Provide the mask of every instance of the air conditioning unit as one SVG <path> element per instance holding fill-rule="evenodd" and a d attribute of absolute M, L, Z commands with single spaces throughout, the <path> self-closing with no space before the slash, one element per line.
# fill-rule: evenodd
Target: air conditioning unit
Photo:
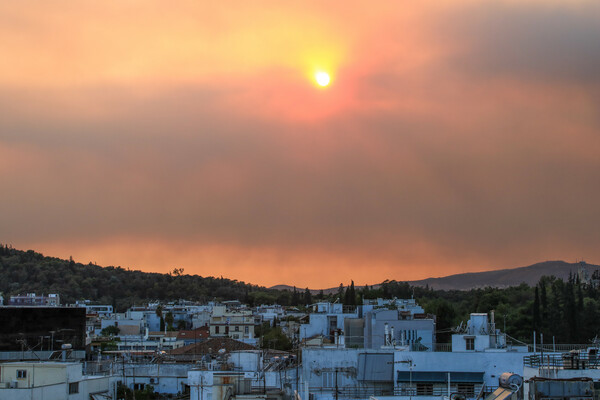
<path fill-rule="evenodd" d="M 18 381 L 16 380 L 12 380 L 9 384 L 10 386 L 8 387 L 13 388 L 18 388 Z"/>
<path fill-rule="evenodd" d="M 158 384 L 158 378 L 150 378 L 149 380 L 150 384 Z"/>

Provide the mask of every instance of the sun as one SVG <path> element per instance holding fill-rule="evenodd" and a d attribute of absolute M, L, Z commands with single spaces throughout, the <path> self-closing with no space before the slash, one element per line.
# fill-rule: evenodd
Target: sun
<path fill-rule="evenodd" d="M 325 87 L 329 85 L 330 81 L 330 77 L 328 73 L 324 72 L 320 71 L 322 72 L 318 72 L 315 74 L 315 78 L 317 82 L 320 86 Z"/>

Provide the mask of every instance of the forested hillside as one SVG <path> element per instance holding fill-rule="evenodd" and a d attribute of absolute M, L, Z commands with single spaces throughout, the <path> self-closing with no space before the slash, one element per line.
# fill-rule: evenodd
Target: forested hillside
<path fill-rule="evenodd" d="M 468 290 L 436 290 L 426 287 L 415 287 L 406 282 L 386 281 L 374 288 L 368 286 L 355 289 L 353 282 L 345 287 L 341 284 L 336 292 L 328 294 L 320 293 L 314 294 L 307 290 L 274 290 L 227 279 L 184 274 L 182 269 L 175 269 L 169 274 L 148 273 L 128 270 L 120 267 L 104 267 L 44 256 L 31 250 L 23 251 L 0 244 L 0 290 L 6 298 L 17 293 L 59 293 L 64 304 L 86 299 L 116 306 L 117 311 L 122 311 L 131 305 L 154 301 L 166 302 L 182 299 L 199 301 L 236 299 L 251 305 L 278 303 L 282 305 L 303 306 L 320 300 L 341 302 L 350 305 L 360 305 L 363 299 L 386 298 L 413 298 L 429 313 L 437 316 L 438 343 L 449 343 L 452 329 L 469 318 L 469 314 L 475 312 L 488 313 L 495 309 L 496 326 L 516 339 L 532 342 L 533 331 L 543 334 L 549 344 L 554 336 L 557 343 L 589 343 L 600 331 L 600 290 L 597 284 L 600 280 L 600 275 L 596 271 L 588 284 L 572 274 L 567 280 L 543 276 L 535 287 L 524 284 L 507 288 L 483 288 Z"/>
<path fill-rule="evenodd" d="M 110 266 L 105 267 L 45 256 L 32 250 L 22 251 L 0 243 L 0 290 L 4 295 L 5 299 L 12 295 L 31 292 L 42 293 L 59 293 L 64 304 L 75 302 L 81 299 L 88 299 L 106 304 L 113 304 L 120 312 L 132 305 L 154 300 L 167 301 L 182 299 L 200 301 L 217 300 L 231 300 L 235 299 L 249 303 L 266 301 L 275 302 L 280 298 L 284 302 L 286 297 L 290 297 L 290 292 L 282 292 L 223 278 L 203 277 L 196 275 L 185 275 L 183 270 L 175 268 L 170 274 L 149 273 Z"/>

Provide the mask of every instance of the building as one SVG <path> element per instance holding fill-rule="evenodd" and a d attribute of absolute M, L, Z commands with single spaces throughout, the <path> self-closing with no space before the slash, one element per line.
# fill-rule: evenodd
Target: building
<path fill-rule="evenodd" d="M 427 351 L 432 351 L 435 344 L 435 320 L 433 316 L 429 316 L 423 313 L 414 313 L 396 308 L 378 308 L 364 314 L 364 347 L 377 349 L 383 346 L 410 346 L 412 350 Z"/>
<path fill-rule="evenodd" d="M 309 315 L 309 320 L 307 324 L 301 324 L 299 333 L 300 340 L 306 342 L 315 337 L 322 337 L 326 342 L 333 343 L 344 344 L 339 340 L 343 340 L 342 335 L 344 331 L 344 321 L 348 318 L 359 318 L 359 309 L 355 306 L 347 306 L 337 303 L 328 303 L 323 302 L 312 305 L 312 309 Z"/>
<path fill-rule="evenodd" d="M 66 399 L 71 400 L 89 400 L 112 399 L 115 389 L 116 379 L 109 376 L 86 376 L 82 374 L 82 368 L 80 363 L 48 362 L 12 362 L 1 364 L 0 371 L 0 399 L 21 400 Z"/>
<path fill-rule="evenodd" d="M 188 375 L 188 371 L 196 366 L 193 364 L 187 364 L 179 363 L 175 364 L 147 363 L 127 363 L 113 372 L 123 377 L 122 383 L 132 390 L 143 390 L 148 386 L 152 386 L 155 393 L 159 393 L 163 395 L 173 395 L 189 393 L 189 387 L 187 383 Z"/>
<path fill-rule="evenodd" d="M 171 331 L 166 332 L 148 332 L 143 335 L 133 335 L 131 336 L 119 335 L 120 341 L 116 342 L 118 351 L 123 352 L 139 352 L 156 353 L 160 351 L 168 351 L 179 348 L 184 346 L 184 341 L 177 338 L 179 332 Z"/>
<path fill-rule="evenodd" d="M 208 327 L 204 326 L 204 327 L 197 328 L 192 330 L 184 330 L 178 331 L 177 336 L 177 340 L 183 340 L 185 346 L 196 343 L 201 342 L 208 339 L 210 333 Z"/>
<path fill-rule="evenodd" d="M 19 360 L 28 359 L 33 360 L 48 359 L 54 350 L 59 350 L 63 344 L 71 344 L 70 356 L 77 358 L 84 358 L 86 345 L 86 313 L 84 308 L 74 307 L 0 307 L 0 359 L 11 360 Z"/>
<path fill-rule="evenodd" d="M 36 295 L 36 293 L 28 293 L 25 295 L 21 295 L 11 296 L 8 303 L 9 306 L 34 306 L 51 307 L 55 307 L 60 306 L 60 296 L 57 294 L 40 295 Z"/>
<path fill-rule="evenodd" d="M 241 341 L 248 340 L 255 343 L 254 334 L 254 318 L 251 310 L 242 308 L 238 309 L 229 309 L 224 305 L 219 305 L 213 307 L 209 328 L 211 337 L 227 337 Z"/>
<path fill-rule="evenodd" d="M 466 329 L 453 337 L 453 343 L 458 344 L 449 351 L 437 351 L 418 346 L 400 345 L 398 334 L 388 340 L 392 344 L 371 348 L 351 348 L 347 346 L 325 345 L 318 347 L 306 347 L 302 349 L 302 376 L 308 387 L 303 397 L 310 393 L 315 400 L 329 400 L 335 398 L 335 394 L 343 398 L 363 398 L 389 396 L 408 399 L 421 396 L 431 398 L 458 394 L 467 399 L 473 399 L 498 386 L 498 379 L 502 373 L 509 371 L 522 376 L 524 368 L 523 359 L 529 355 L 527 347 L 507 346 L 502 333 L 496 330 L 493 322 L 489 322 L 486 314 L 472 314 Z M 473 349 L 467 348 L 467 339 L 473 338 Z M 388 335 L 391 335 L 392 328 L 388 326 Z M 383 307 L 384 312 L 398 310 L 389 310 Z"/>

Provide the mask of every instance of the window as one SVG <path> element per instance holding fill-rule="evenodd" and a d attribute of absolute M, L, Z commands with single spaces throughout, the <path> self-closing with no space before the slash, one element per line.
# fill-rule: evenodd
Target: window
<path fill-rule="evenodd" d="M 235 326 L 234 330 L 235 332 L 239 332 L 239 326 Z"/>
<path fill-rule="evenodd" d="M 467 337 L 465 338 L 466 344 L 466 350 L 474 350 L 475 348 L 474 344 L 475 340 L 475 338 L 471 337 Z"/>
<path fill-rule="evenodd" d="M 74 383 L 69 383 L 69 394 L 75 394 L 79 393 L 78 388 L 78 382 L 72 382 Z"/>
<path fill-rule="evenodd" d="M 244 332 L 245 334 L 249 334 L 249 327 L 247 326 L 245 326 Z"/>
<path fill-rule="evenodd" d="M 433 394 L 433 384 L 431 383 L 417 383 L 416 386 L 417 392 L 417 396 L 421 395 L 426 396 L 432 396 Z"/>
<path fill-rule="evenodd" d="M 219 334 L 219 326 L 215 326 L 215 333 L 218 334 Z"/>
<path fill-rule="evenodd" d="M 133 390 L 138 391 L 143 391 L 145 386 L 145 384 L 143 383 L 134 383 L 133 386 Z"/>
<path fill-rule="evenodd" d="M 17 379 L 26 379 L 27 377 L 27 370 L 17 370 Z"/>
<path fill-rule="evenodd" d="M 229 326 L 225 326 L 225 334 L 229 334 Z"/>

